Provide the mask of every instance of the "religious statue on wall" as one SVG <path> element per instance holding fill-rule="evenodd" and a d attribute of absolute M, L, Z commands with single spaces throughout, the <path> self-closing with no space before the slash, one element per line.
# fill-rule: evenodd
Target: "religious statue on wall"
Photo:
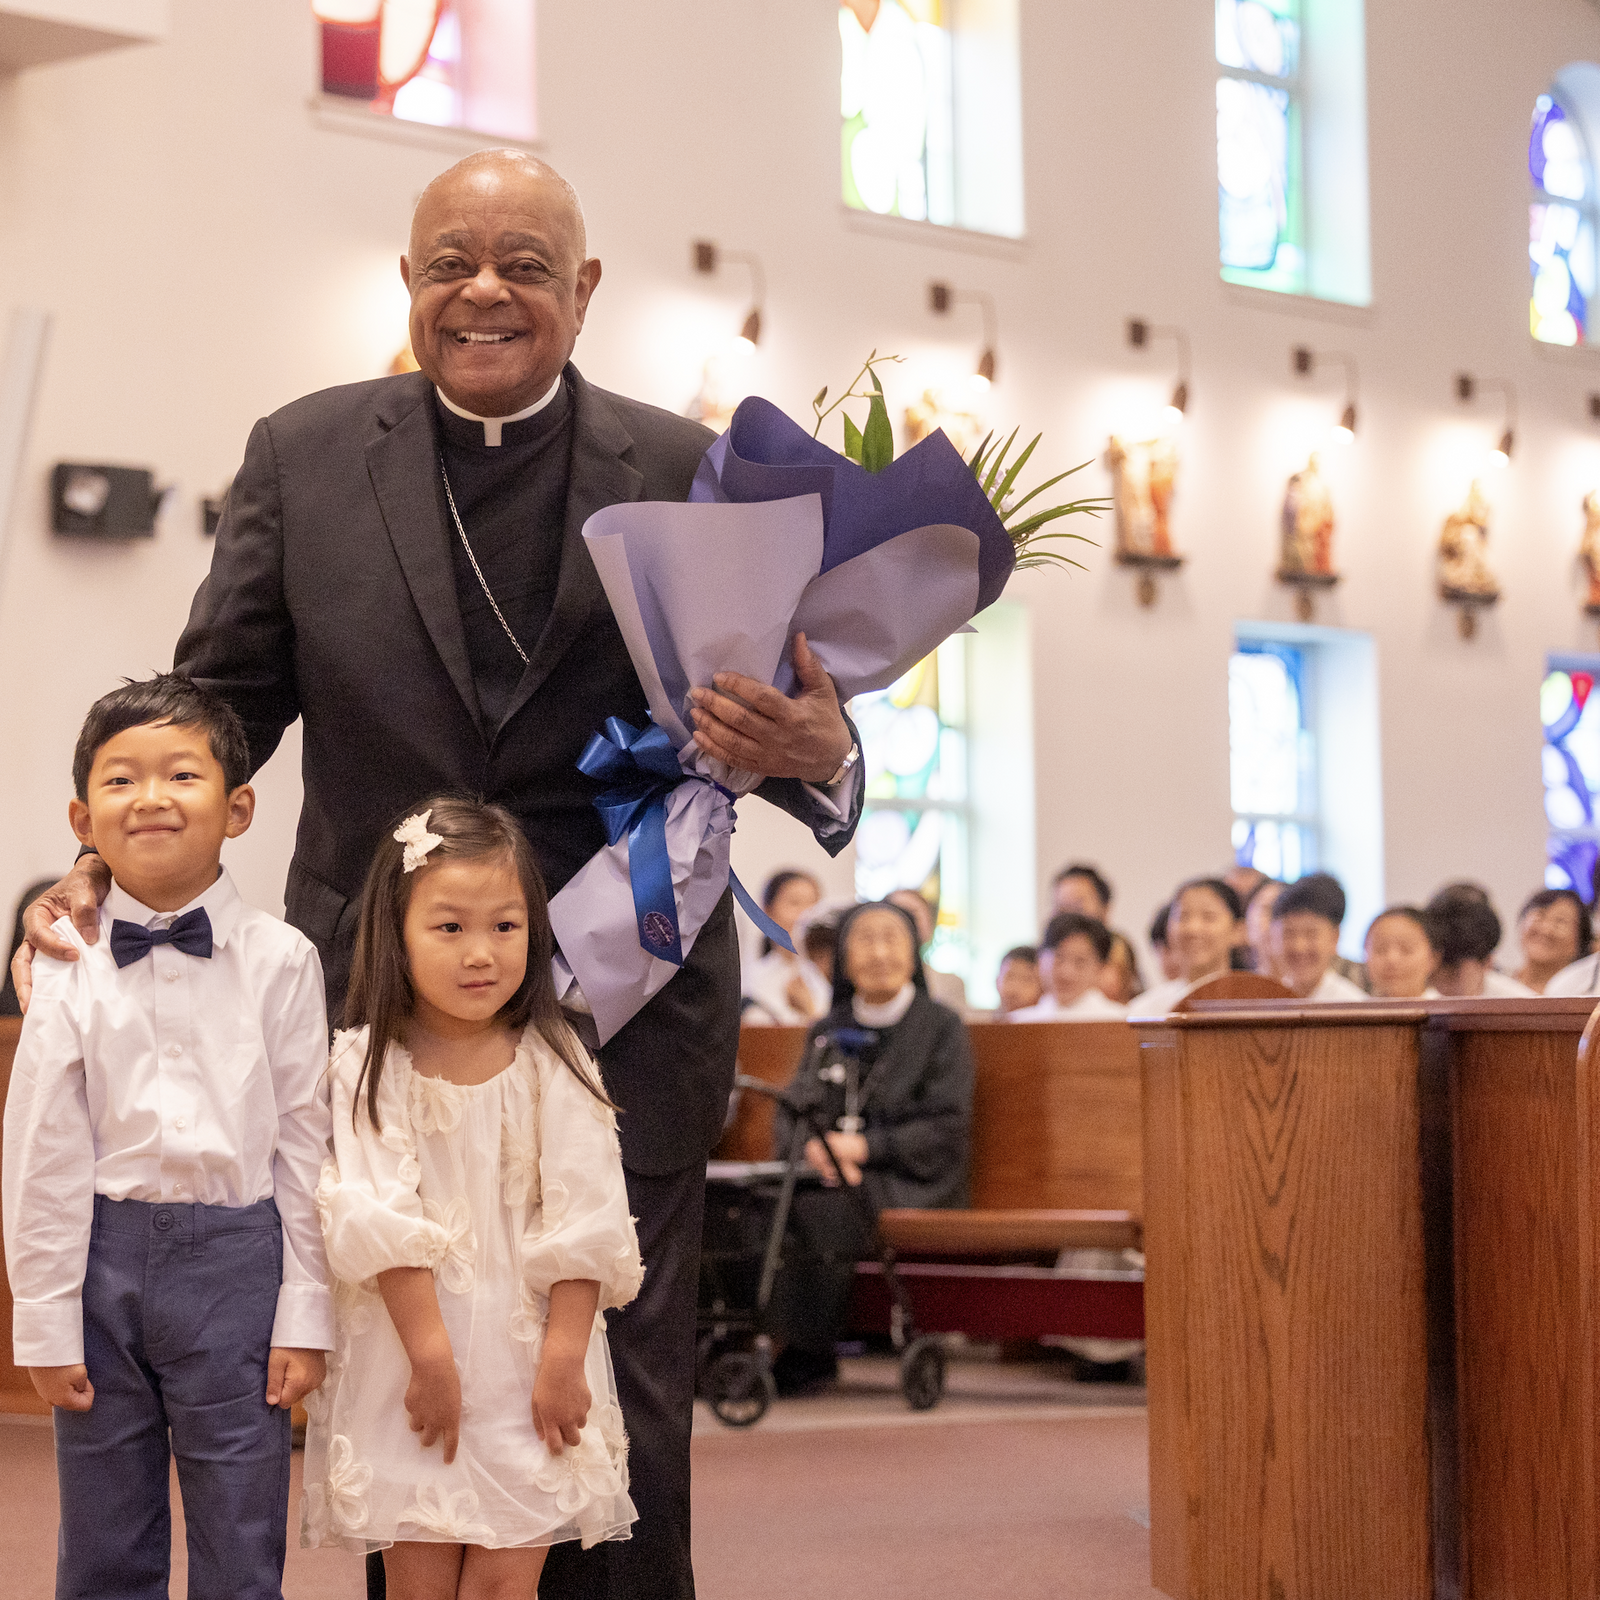
<path fill-rule="evenodd" d="M 1600 491 L 1591 491 L 1583 500 L 1585 527 L 1580 548 L 1580 558 L 1584 564 L 1588 580 L 1588 590 L 1584 610 L 1589 616 L 1600 618 Z"/>
<path fill-rule="evenodd" d="M 1134 442 L 1112 435 L 1106 460 L 1113 474 L 1113 499 L 1116 528 L 1116 558 L 1121 564 L 1140 568 L 1138 595 L 1141 605 L 1153 605 L 1156 593 L 1154 570 L 1179 568 L 1184 558 L 1173 550 L 1170 515 L 1178 463 L 1177 443 L 1169 436 Z"/>
<path fill-rule="evenodd" d="M 1490 507 L 1479 482 L 1474 479 L 1462 508 L 1448 515 L 1442 530 L 1438 548 L 1438 581 L 1441 598 L 1459 606 L 1459 627 L 1463 638 L 1471 638 L 1476 631 L 1476 611 L 1495 603 L 1500 596 L 1500 586 L 1487 561 Z"/>
<path fill-rule="evenodd" d="M 981 417 L 945 392 L 929 388 L 907 408 L 905 414 L 905 448 L 909 448 L 940 428 L 964 459 L 969 459 L 988 431 Z"/>
<path fill-rule="evenodd" d="M 1332 588 L 1340 579 L 1334 568 L 1332 546 L 1335 522 L 1331 493 L 1321 470 L 1320 454 L 1312 452 L 1305 468 L 1290 477 L 1282 510 L 1280 563 L 1277 574 L 1279 581 L 1296 589 L 1296 609 L 1302 621 L 1310 621 L 1314 610 L 1313 591 L 1318 588 Z"/>

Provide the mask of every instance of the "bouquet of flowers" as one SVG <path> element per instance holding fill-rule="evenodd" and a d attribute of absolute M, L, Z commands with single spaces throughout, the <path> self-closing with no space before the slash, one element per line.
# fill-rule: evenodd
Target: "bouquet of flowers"
<path fill-rule="evenodd" d="M 1013 502 L 1013 489 L 1039 438 L 1012 459 L 1014 440 L 985 440 L 969 463 L 938 430 L 896 459 L 875 353 L 843 395 L 825 410 L 826 388 L 813 401 L 817 427 L 811 435 L 763 398 L 742 401 L 726 433 L 707 448 L 686 503 L 634 502 L 604 508 L 582 530 L 648 700 L 651 726 L 638 730 L 614 717 L 590 740 L 579 766 L 606 786 L 597 799 L 609 841 L 551 901 L 558 992 L 572 1005 L 580 989 L 603 1044 L 671 979 L 730 881 L 729 852 L 736 800 L 762 780 L 707 756 L 691 740 L 687 693 L 722 671 L 737 671 L 788 693 L 796 687 L 789 642 L 802 631 L 836 684 L 841 702 L 892 683 L 998 597 L 1016 567 L 1067 561 L 1044 542 L 1083 536 L 1042 530 L 1074 512 L 1097 514 L 1105 502 L 1083 499 L 1022 515 L 1031 501 L 1071 473 L 1060 474 Z M 864 429 L 844 414 L 845 455 L 815 437 L 825 417 L 851 397 L 869 401 Z M 777 943 L 789 944 L 733 878 L 738 901 Z"/>

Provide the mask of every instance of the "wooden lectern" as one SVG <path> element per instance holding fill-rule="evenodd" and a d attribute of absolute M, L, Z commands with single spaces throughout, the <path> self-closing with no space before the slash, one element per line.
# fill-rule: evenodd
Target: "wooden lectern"
<path fill-rule="evenodd" d="M 1152 1582 L 1175 1600 L 1299 1600 L 1370 1596 L 1390 1600 L 1591 1600 L 1600 1595 L 1597 1372 L 1595 1220 L 1600 1199 L 1600 1094 L 1577 1044 L 1593 1002 L 1472 1000 L 1312 1007 L 1292 1002 L 1229 1004 L 1143 1025 Z"/>

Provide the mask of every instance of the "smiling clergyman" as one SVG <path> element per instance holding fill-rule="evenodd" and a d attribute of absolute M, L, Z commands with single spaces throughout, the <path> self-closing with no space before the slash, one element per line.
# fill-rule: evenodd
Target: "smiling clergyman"
<path fill-rule="evenodd" d="M 342 1006 L 362 882 L 377 839 L 428 794 L 464 792 L 504 804 L 521 822 L 553 894 L 605 843 L 592 783 L 575 765 L 588 739 L 613 715 L 643 727 L 648 706 L 580 532 L 591 513 L 624 500 L 684 501 L 710 434 L 696 423 L 592 387 L 568 361 L 600 277 L 575 193 L 553 170 L 518 151 L 473 155 L 435 180 L 420 198 L 401 271 L 411 295 L 410 338 L 421 372 L 322 391 L 257 423 L 218 530 L 213 563 L 176 651 L 176 666 L 230 701 L 249 733 L 252 771 L 267 760 L 294 719 L 302 719 L 304 801 L 286 893 L 288 919 L 315 941 L 327 971 L 331 1014 Z M 540 1595 L 689 1596 L 689 1455 L 698 1256 L 705 1158 L 721 1133 L 736 1057 L 740 984 L 731 897 L 725 893 L 677 976 L 598 1053 L 608 1091 L 620 1105 L 623 1158 L 646 1270 L 642 1295 L 609 1323 L 640 1519 L 631 1542 L 552 1552 Z M 848 843 L 861 809 L 860 762 L 831 681 L 802 643 L 795 646 L 800 691 L 792 698 L 732 673 L 693 693 L 696 742 L 729 765 L 767 776 L 758 794 L 802 819 L 831 853 Z M 33 946 L 62 953 L 48 924 L 68 913 L 90 939 L 104 871 L 91 856 L 34 907 L 27 929 Z"/>

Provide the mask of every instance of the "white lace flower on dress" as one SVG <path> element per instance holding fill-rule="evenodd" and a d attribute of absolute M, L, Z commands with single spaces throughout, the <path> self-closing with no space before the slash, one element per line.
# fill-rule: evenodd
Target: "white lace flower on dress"
<path fill-rule="evenodd" d="M 538 1200 L 539 1154 L 536 1122 L 531 1120 L 522 1129 L 508 1112 L 502 1116 L 502 1135 L 501 1156 L 503 1201 L 510 1208 Z"/>
<path fill-rule="evenodd" d="M 421 1169 L 417 1158 L 415 1141 L 403 1127 L 389 1126 L 384 1129 L 380 1141 L 385 1148 L 400 1157 L 397 1167 L 398 1182 L 413 1187 L 421 1181 Z"/>
<path fill-rule="evenodd" d="M 626 1487 L 628 1482 L 627 1464 L 628 1460 L 629 1442 L 620 1408 L 613 1401 L 607 1401 L 598 1408 L 594 1415 L 594 1421 L 612 1463 L 618 1474 L 622 1487 Z"/>
<path fill-rule="evenodd" d="M 614 1283 L 613 1291 L 617 1304 L 626 1304 L 636 1297 L 642 1284 L 644 1269 L 635 1239 L 631 1239 L 617 1251 L 612 1268 Z"/>
<path fill-rule="evenodd" d="M 443 836 L 427 832 L 427 824 L 431 816 L 431 808 L 406 819 L 394 832 L 393 837 L 404 846 L 403 869 L 407 875 L 424 865 L 430 852 L 443 842 Z"/>
<path fill-rule="evenodd" d="M 536 1368 L 540 1358 L 548 1314 L 548 1297 L 532 1292 L 524 1282 L 520 1287 L 519 1306 L 510 1316 L 509 1329 L 512 1338 L 529 1346 L 529 1358 Z"/>
<path fill-rule="evenodd" d="M 446 1234 L 445 1245 L 435 1267 L 441 1285 L 450 1292 L 462 1295 L 470 1292 L 474 1286 L 477 1245 L 467 1198 L 457 1195 L 446 1207 L 433 1200 L 424 1200 L 424 1211 L 427 1218 L 440 1226 Z"/>
<path fill-rule="evenodd" d="M 554 1495 L 557 1509 L 565 1515 L 573 1515 L 592 1500 L 614 1498 L 621 1489 L 620 1477 L 608 1451 L 590 1429 L 584 1429 L 577 1446 L 567 1448 L 558 1456 L 551 1456 L 532 1475 L 538 1487 Z"/>
<path fill-rule="evenodd" d="M 544 1231 L 548 1232 L 560 1227 L 565 1217 L 570 1201 L 569 1190 L 559 1179 L 550 1179 L 543 1184 L 542 1197 L 542 1217 Z"/>
<path fill-rule="evenodd" d="M 479 1498 L 474 1490 L 467 1488 L 448 1495 L 435 1483 L 419 1486 L 414 1503 L 402 1513 L 400 1520 L 452 1542 L 485 1544 L 494 1538 L 494 1530 L 485 1524 L 474 1520 L 479 1508 Z"/>
<path fill-rule="evenodd" d="M 314 1390 L 309 1392 L 302 1397 L 302 1403 L 306 1411 L 309 1424 L 319 1427 L 328 1420 L 329 1405 L 325 1384 Z"/>
<path fill-rule="evenodd" d="M 413 1072 L 411 1078 L 411 1112 L 413 1127 L 418 1134 L 451 1133 L 460 1125 L 465 1097 L 460 1087 L 444 1079 Z"/>
<path fill-rule="evenodd" d="M 351 1441 L 345 1435 L 334 1435 L 329 1442 L 324 1479 L 324 1490 L 333 1520 L 347 1532 L 357 1533 L 367 1525 L 369 1514 L 367 1495 L 373 1476 L 371 1465 L 356 1462 Z"/>

